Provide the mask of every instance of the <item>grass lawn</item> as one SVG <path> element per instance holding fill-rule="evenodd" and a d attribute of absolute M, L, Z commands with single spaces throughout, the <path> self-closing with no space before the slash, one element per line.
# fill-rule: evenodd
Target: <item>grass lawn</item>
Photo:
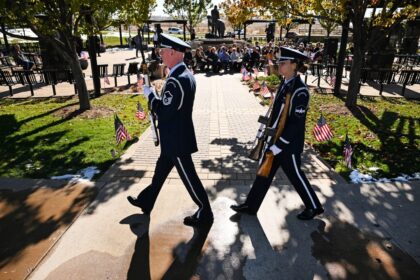
<path fill-rule="evenodd" d="M 67 98 L 29 99 L 0 99 L 0 121 L 1 125 L 0 136 L 0 177 L 6 177 L 47 178 L 54 175 L 62 175 L 68 173 L 73 173 L 88 166 L 97 166 L 103 173 L 115 160 L 111 154 L 111 150 L 115 149 L 117 156 L 121 155 L 149 125 L 148 120 L 140 121 L 135 118 L 137 103 L 140 100 L 144 109 L 147 109 L 146 100 L 138 95 L 126 94 L 109 94 L 90 100 L 94 109 L 105 114 L 98 117 L 79 115 L 72 117 L 63 117 L 63 110 L 74 108 L 78 108 L 78 97 Z M 115 139 L 113 112 L 116 112 L 133 138 L 129 143 L 124 142 L 117 147 Z"/>
<path fill-rule="evenodd" d="M 343 147 L 346 133 L 347 131 L 353 148 L 353 168 L 378 177 L 394 177 L 402 173 L 409 174 L 420 171 L 420 102 L 401 98 L 359 97 L 358 106 L 350 110 L 344 106 L 344 100 L 329 94 L 311 94 L 310 108 L 307 119 L 307 126 L 306 141 L 315 148 L 322 157 L 347 179 L 350 171 L 343 163 Z M 331 141 L 320 143 L 315 140 L 312 130 L 321 113 L 322 112 L 334 134 L 334 138 Z M 380 169 L 376 171 L 371 170 L 376 167 Z"/>
<path fill-rule="evenodd" d="M 412 174 L 420 171 L 420 101 L 408 100 L 401 98 L 359 97 L 357 108 L 349 109 L 344 106 L 345 100 L 330 94 L 318 94 L 312 93 L 310 101 L 310 108 L 307 119 L 306 143 L 312 146 L 338 173 L 347 179 L 351 170 L 344 165 L 343 158 L 343 149 L 346 132 L 349 136 L 353 150 L 352 167 L 364 173 L 368 173 L 376 177 L 384 177 L 391 178 L 402 174 Z M 335 137 L 330 141 L 321 143 L 316 141 L 313 135 L 312 130 L 320 116 L 322 112 Z M 259 80 L 265 80 L 270 87 L 279 84 L 275 76 L 268 77 L 259 77 Z M 269 100 L 264 100 L 265 105 L 269 104 Z"/>

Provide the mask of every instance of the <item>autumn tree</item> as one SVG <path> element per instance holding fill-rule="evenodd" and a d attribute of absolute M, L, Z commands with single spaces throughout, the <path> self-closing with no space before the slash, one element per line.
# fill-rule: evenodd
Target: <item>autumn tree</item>
<path fill-rule="evenodd" d="M 222 8 L 227 19 L 231 24 L 235 30 L 241 30 L 242 26 L 243 26 L 244 22 L 251 19 L 258 14 L 258 10 L 259 6 L 255 1 L 251 0 L 226 0 L 220 4 Z"/>

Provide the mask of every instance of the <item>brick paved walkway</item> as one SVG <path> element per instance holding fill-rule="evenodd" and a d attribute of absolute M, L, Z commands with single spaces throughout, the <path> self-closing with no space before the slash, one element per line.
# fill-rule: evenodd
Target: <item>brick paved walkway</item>
<path fill-rule="evenodd" d="M 251 184 L 256 172 L 256 163 L 247 158 L 253 140 L 259 125 L 257 121 L 259 114 L 265 114 L 267 108 L 260 105 L 257 100 L 240 81 L 240 74 L 228 75 L 215 75 L 210 78 L 201 73 L 196 76 L 198 86 L 194 108 L 193 117 L 197 137 L 199 152 L 192 155 L 200 178 L 206 186 L 238 185 Z M 124 155 L 121 163 L 113 166 L 110 171 L 101 179 L 106 180 L 116 175 L 122 181 L 141 181 L 146 185 L 152 178 L 155 164 L 160 152 L 159 148 L 155 148 L 148 130 L 141 138 L 135 149 L 131 149 Z M 344 182 L 342 178 L 330 170 L 310 151 L 305 151 L 304 156 L 303 168 L 306 172 L 308 177 L 313 180 L 331 180 L 335 182 Z M 168 184 L 181 184 L 182 183 L 175 169 L 170 174 Z M 289 184 L 285 176 L 280 170 L 275 179 L 275 184 Z"/>

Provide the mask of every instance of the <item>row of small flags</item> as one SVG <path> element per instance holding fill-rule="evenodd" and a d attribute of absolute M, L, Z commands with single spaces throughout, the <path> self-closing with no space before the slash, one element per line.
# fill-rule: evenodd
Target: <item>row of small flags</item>
<path fill-rule="evenodd" d="M 253 92 L 259 91 L 260 96 L 264 98 L 274 98 L 273 94 L 269 89 L 264 80 L 262 84 L 261 85 L 257 78 L 254 80 L 252 75 L 251 72 L 247 72 L 244 66 L 241 69 L 242 76 L 242 80 L 245 81 L 254 81 L 252 88 Z M 259 73 L 258 69 L 254 67 L 253 70 L 255 77 L 258 77 Z M 265 69 L 265 75 L 267 75 L 267 69 Z"/>
<path fill-rule="evenodd" d="M 320 117 L 315 125 L 313 129 L 313 133 L 315 138 L 318 142 L 328 141 L 332 139 L 333 138 L 333 134 L 331 130 L 326 121 L 325 117 L 321 113 Z M 343 150 L 344 157 L 344 161 L 347 167 L 350 168 L 352 167 L 352 160 L 351 160 L 353 152 L 349 138 L 347 132 L 344 144 L 344 152 Z"/>
<path fill-rule="evenodd" d="M 131 140 L 131 137 L 128 132 L 126 128 L 122 122 L 119 118 L 117 114 L 115 114 L 114 119 L 114 126 L 115 128 L 116 142 L 118 146 L 123 140 L 127 140 L 127 141 Z M 137 109 L 135 114 L 136 118 L 140 120 L 144 120 L 146 118 L 146 114 L 143 108 L 140 103 L 139 101 L 137 104 Z"/>

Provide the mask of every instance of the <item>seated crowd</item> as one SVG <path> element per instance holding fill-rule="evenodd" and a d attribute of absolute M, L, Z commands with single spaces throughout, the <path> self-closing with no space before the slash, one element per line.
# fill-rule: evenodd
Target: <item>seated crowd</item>
<path fill-rule="evenodd" d="M 209 72 L 218 73 L 223 70 L 225 72 L 239 72 L 242 67 L 245 67 L 247 71 L 252 71 L 253 68 L 257 68 L 260 72 L 263 70 L 265 66 L 271 63 L 275 64 L 277 59 L 280 55 L 280 46 L 285 46 L 297 49 L 312 59 L 316 61 L 322 60 L 322 47 L 319 42 L 315 45 L 311 44 L 304 45 L 304 43 L 296 44 L 287 44 L 284 42 L 280 42 L 277 46 L 272 42 L 267 43 L 266 45 L 260 46 L 257 41 L 254 45 L 248 44 L 242 48 L 234 44 L 230 46 L 224 45 L 224 44 L 218 47 L 211 46 L 205 47 L 200 46 L 193 52 L 189 51 L 185 53 L 184 62 L 195 72 Z M 152 54 L 152 58 L 157 56 L 156 54 Z"/>

